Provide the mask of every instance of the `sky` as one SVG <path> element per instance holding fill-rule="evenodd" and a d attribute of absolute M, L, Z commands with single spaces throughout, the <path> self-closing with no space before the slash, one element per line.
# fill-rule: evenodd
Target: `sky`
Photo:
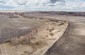
<path fill-rule="evenodd" d="M 81 11 L 85 12 L 85 0 L 0 0 L 0 10 L 19 10 L 32 11 Z"/>

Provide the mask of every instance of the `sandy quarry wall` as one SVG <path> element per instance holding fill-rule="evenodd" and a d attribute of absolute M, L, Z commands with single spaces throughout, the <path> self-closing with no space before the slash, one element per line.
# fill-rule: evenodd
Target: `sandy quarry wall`
<path fill-rule="evenodd" d="M 62 36 L 68 25 L 69 24 L 65 21 L 53 20 L 45 20 L 45 21 L 41 26 L 34 30 L 33 30 L 29 33 L 23 36 L 18 37 L 10 40 L 6 41 L 6 43 L 0 44 L 0 55 L 43 55 L 56 41 Z"/>

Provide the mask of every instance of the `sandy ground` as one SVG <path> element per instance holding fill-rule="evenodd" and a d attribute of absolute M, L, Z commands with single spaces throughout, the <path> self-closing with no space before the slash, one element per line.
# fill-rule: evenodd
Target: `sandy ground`
<path fill-rule="evenodd" d="M 61 20 L 65 20 L 69 22 L 69 26 L 64 35 L 50 48 L 45 55 L 85 55 L 85 17 L 81 16 L 73 16 L 59 15 L 54 15 L 50 14 L 52 15 L 44 14 L 45 15 L 41 14 L 39 17 L 48 18 L 51 18 Z M 36 13 L 36 18 L 37 16 L 38 18 L 37 14 Z M 35 14 L 34 15 L 35 17 Z"/>
<path fill-rule="evenodd" d="M 1 23 L 2 26 L 0 28 L 2 29 L 0 29 L 2 32 L 0 34 L 1 34 L 0 37 L 0 44 L 1 42 L 0 47 L 0 55 L 43 55 L 56 41 L 62 36 L 68 25 L 69 24 L 65 21 L 55 20 L 47 20 L 47 19 L 42 21 L 42 20 L 35 19 L 31 19 L 17 18 L 19 19 L 15 18 L 9 19 L 10 18 L 4 19 L 6 18 L 2 19 L 0 20 L 2 20 Z M 18 36 L 18 37 L 13 33 L 17 33 L 15 32 L 19 33 Z M 6 31 L 3 32 L 4 29 L 1 28 L 5 28 L 3 27 L 8 28 L 4 30 Z M 31 30 L 32 28 L 32 31 L 29 32 L 29 30 Z M 22 31 L 17 31 L 20 29 Z M 20 34 L 21 32 L 25 34 Z M 4 21 L 6 20 L 6 22 L 2 22 Z M 4 27 L 3 25 L 4 23 Z M 37 25 L 37 29 L 36 27 Z M 33 29 L 34 28 L 36 29 Z"/>
<path fill-rule="evenodd" d="M 59 15 L 46 14 L 42 14 L 38 13 L 40 14 L 31 14 L 28 16 L 34 16 L 35 17 L 44 19 L 45 18 L 53 19 L 62 20 L 67 20 L 65 21 L 69 22 L 69 24 L 68 28 L 64 34 L 60 39 L 56 41 L 54 45 L 49 49 L 48 50 L 44 55 L 85 55 L 85 33 L 84 35 L 85 31 L 85 17 L 81 16 L 73 16 Z M 17 49 L 16 51 L 18 51 Z M 7 52 L 6 50 L 5 52 Z M 27 53 L 26 51 L 25 53 Z"/>

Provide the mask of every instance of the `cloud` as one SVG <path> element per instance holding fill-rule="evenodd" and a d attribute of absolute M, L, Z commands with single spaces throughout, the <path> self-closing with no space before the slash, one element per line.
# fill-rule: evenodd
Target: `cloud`
<path fill-rule="evenodd" d="M 43 11 L 43 10 L 46 11 L 44 10 L 48 11 L 46 10 L 50 11 L 48 10 L 52 11 L 63 10 L 67 11 L 68 9 L 70 11 L 77 10 L 75 11 L 80 10 L 84 10 L 85 8 L 85 0 L 0 0 L 0 10 L 6 9 L 17 10 L 25 10 L 32 11 L 30 10 L 35 11 L 37 10 L 38 12 L 38 10 Z"/>
<path fill-rule="evenodd" d="M 55 3 L 60 0 L 50 0 L 50 3 Z"/>
<path fill-rule="evenodd" d="M 0 4 L 5 4 L 5 1 L 0 1 Z"/>
<path fill-rule="evenodd" d="M 65 3 L 65 1 L 63 0 L 50 0 L 50 3 L 54 3 L 53 4 L 57 2 L 60 2 Z"/>

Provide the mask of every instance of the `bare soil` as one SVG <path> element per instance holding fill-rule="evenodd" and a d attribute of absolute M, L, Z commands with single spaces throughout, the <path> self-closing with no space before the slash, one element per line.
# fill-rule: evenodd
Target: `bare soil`
<path fill-rule="evenodd" d="M 69 24 L 65 21 L 56 20 L 50 19 L 46 19 L 34 18 L 30 17 L 32 18 L 25 17 L 18 15 L 11 14 L 11 18 L 10 15 L 6 14 L 5 15 L 1 15 L 2 18 L 0 18 L 0 26 L 1 24 L 0 31 L 0 55 L 41 55 L 45 54 L 45 53 L 58 39 L 62 36 L 68 25 Z M 8 17 L 5 17 L 6 16 Z M 16 17 L 17 16 L 19 17 Z"/>

